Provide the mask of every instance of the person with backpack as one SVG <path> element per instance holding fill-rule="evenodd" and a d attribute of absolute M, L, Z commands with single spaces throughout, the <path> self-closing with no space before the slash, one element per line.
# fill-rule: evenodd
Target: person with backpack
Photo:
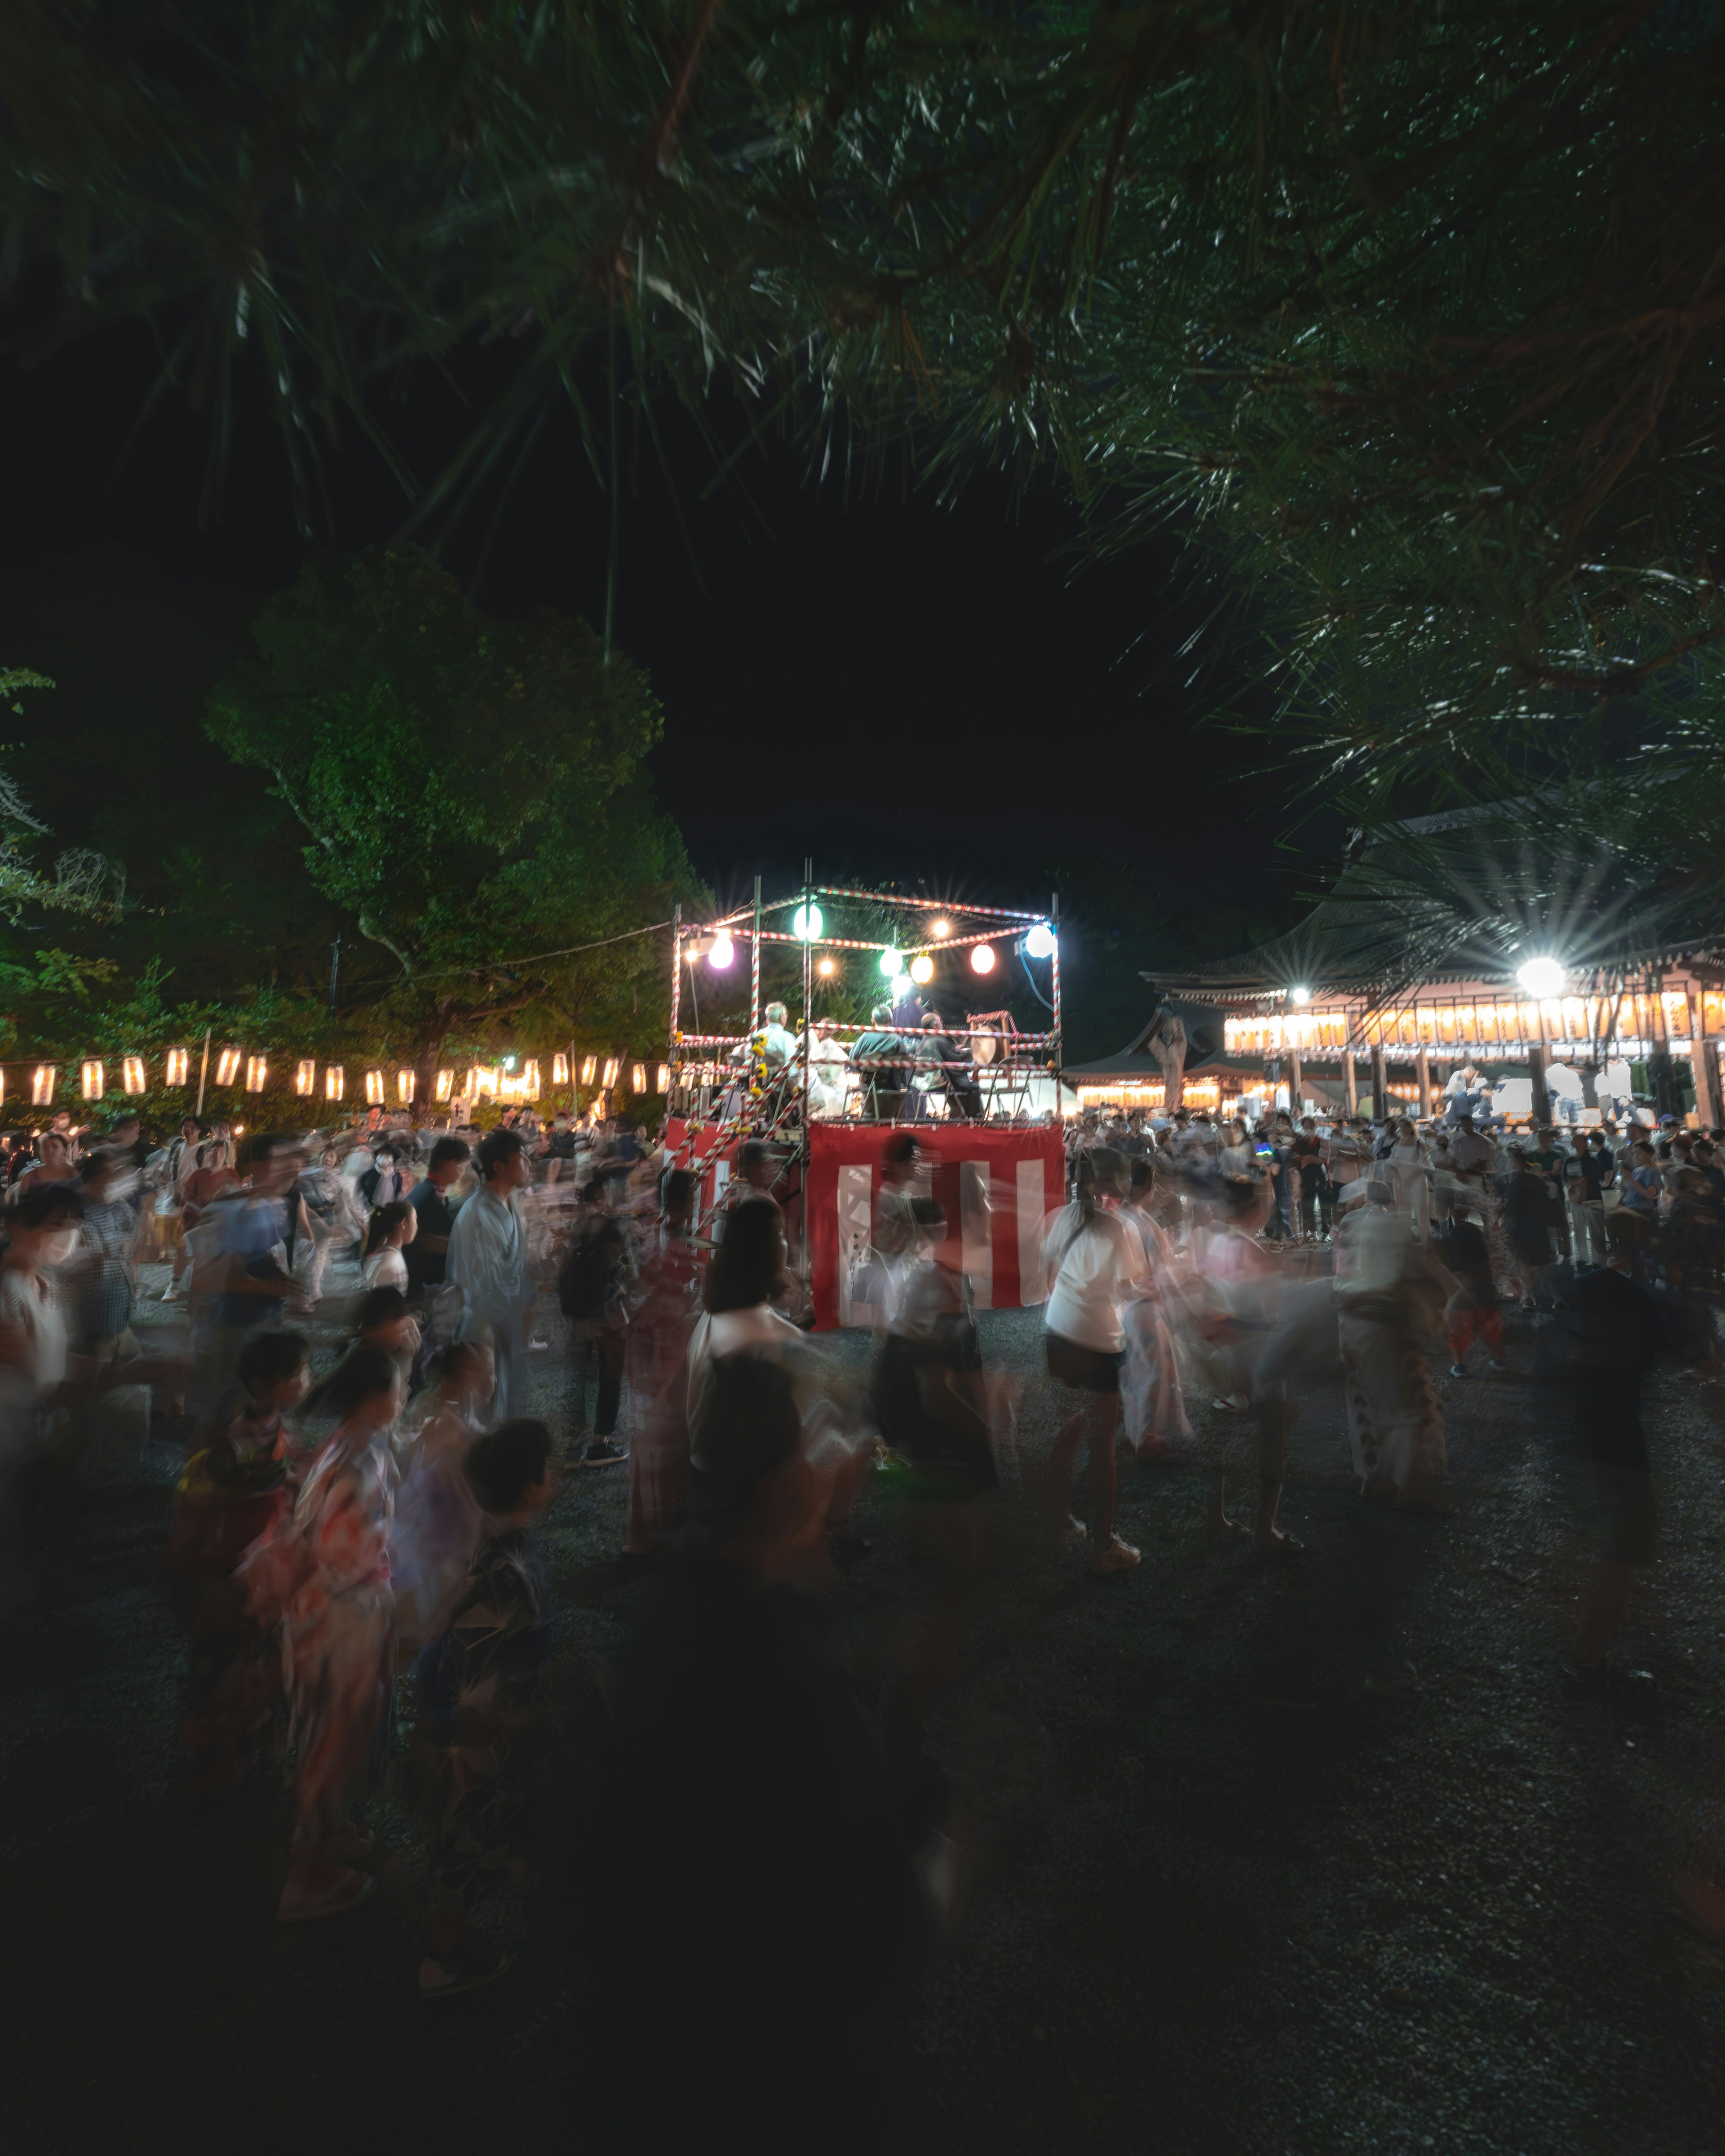
<path fill-rule="evenodd" d="M 577 1224 L 558 1279 L 559 1304 L 570 1323 L 572 1450 L 580 1446 L 587 1429 L 587 1382 L 589 1361 L 598 1360 L 598 1378 L 593 1436 L 580 1455 L 583 1467 L 598 1468 L 619 1464 L 628 1458 L 628 1449 L 614 1442 L 620 1405 L 624 1356 L 629 1249 L 624 1228 L 612 1205 L 613 1183 L 595 1177 L 582 1194 L 585 1217 Z"/>

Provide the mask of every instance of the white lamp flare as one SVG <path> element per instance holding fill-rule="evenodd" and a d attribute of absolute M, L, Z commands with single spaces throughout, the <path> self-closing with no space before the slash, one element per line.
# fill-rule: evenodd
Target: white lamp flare
<path fill-rule="evenodd" d="M 1559 962 L 1549 955 L 1536 955 L 1525 961 L 1517 971 L 1517 983 L 1531 995 L 1537 998 L 1548 998 L 1560 994 L 1566 981 L 1566 971 Z"/>

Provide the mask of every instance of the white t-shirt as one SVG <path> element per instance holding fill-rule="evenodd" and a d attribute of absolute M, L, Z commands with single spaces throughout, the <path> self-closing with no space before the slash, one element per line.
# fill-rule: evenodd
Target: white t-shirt
<path fill-rule="evenodd" d="M 408 1277 L 403 1256 L 399 1250 L 386 1244 L 381 1246 L 365 1260 L 362 1272 L 362 1285 L 368 1290 L 382 1287 L 394 1287 L 405 1293 L 408 1285 Z"/>
<path fill-rule="evenodd" d="M 17 1328 L 24 1341 L 26 1373 L 40 1394 L 50 1391 L 64 1382 L 67 1372 L 68 1331 L 64 1315 L 50 1285 L 40 1277 L 9 1267 L 0 1270 L 0 1323 Z"/>
<path fill-rule="evenodd" d="M 1073 1203 L 1057 1214 L 1045 1244 L 1045 1267 L 1055 1278 L 1045 1314 L 1047 1330 L 1077 1344 L 1105 1353 L 1117 1353 L 1125 1348 L 1122 1303 L 1148 1291 L 1143 1245 L 1136 1231 L 1113 1214 L 1098 1211 L 1086 1224 L 1081 1207 Z"/>

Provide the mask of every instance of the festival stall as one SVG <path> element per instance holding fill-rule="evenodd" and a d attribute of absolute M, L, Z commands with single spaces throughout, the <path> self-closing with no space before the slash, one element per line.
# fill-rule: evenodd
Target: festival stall
<path fill-rule="evenodd" d="M 969 1277 L 978 1308 L 1009 1307 L 1042 1301 L 1041 1247 L 1047 1215 L 1064 1198 L 1065 1154 L 1060 1126 L 1060 975 L 1056 915 L 815 884 L 806 868 L 803 889 L 790 899 L 738 909 L 700 928 L 674 923 L 667 1159 L 698 1174 L 697 1231 L 720 1235 L 742 1146 L 756 1139 L 771 1147 L 791 1252 L 809 1267 L 817 1328 L 876 1323 L 881 1314 L 868 1298 L 874 1201 L 884 1148 L 892 1129 L 911 1127 L 949 1224 L 951 1251 Z M 717 986 L 742 947 L 748 955 L 748 1031 L 729 1034 L 682 1028 L 685 974 L 693 1006 L 697 968 Z M 843 966 L 860 970 L 894 1015 L 887 1028 L 815 1019 L 817 988 L 834 984 Z M 762 955 L 778 945 L 794 954 L 802 990 L 793 1032 L 762 1003 Z M 1007 959 L 1014 958 L 1052 1020 L 1046 1032 L 1021 1033 L 1008 1008 L 973 1009 L 973 1001 L 998 1004 Z M 939 988 L 942 1016 L 925 1020 L 920 992 Z M 1047 968 L 1046 995 L 1032 966 Z"/>

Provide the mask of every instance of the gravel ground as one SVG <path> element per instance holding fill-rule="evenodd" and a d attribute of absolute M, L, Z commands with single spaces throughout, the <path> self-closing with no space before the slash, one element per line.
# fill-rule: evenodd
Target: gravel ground
<path fill-rule="evenodd" d="M 1557 1676 L 1580 1568 L 1572 1523 L 1529 1417 L 1529 1337 L 1511 1337 L 1512 1375 L 1443 1385 L 1456 1515 L 1417 1521 L 1360 1505 L 1347 1474 L 1339 1390 L 1310 1398 L 1294 1437 L 1283 1521 L 1308 1547 L 1299 1562 L 1269 1566 L 1203 1537 L 1204 1476 L 1176 1470 L 1124 1470 L 1121 1527 L 1146 1558 L 1137 1573 L 1097 1584 L 1036 1534 L 1024 1489 L 1059 1419 L 1034 1312 L 986 1317 L 986 1351 L 1026 1380 L 1016 1451 L 994 1508 L 1003 1558 L 932 1732 L 961 1789 L 969 1856 L 959 1921 L 907 2025 L 895 2147 L 910 2151 L 1495 2152 L 1725 2152 L 1720 2065 L 1725 1965 L 1669 1912 L 1670 1871 L 1725 1853 L 1718 1673 L 1725 1656 L 1722 1394 L 1673 1373 L 1652 1411 L 1665 1558 L 1619 1645 L 1654 1681 L 1604 1704 L 1568 1701 Z M 567 1476 L 545 1526 L 561 1633 L 545 1851 L 525 1891 L 495 1913 L 520 1964 L 507 1983 L 471 1999 L 426 2005 L 413 1989 L 424 1814 L 410 1779 L 377 1808 L 384 1892 L 352 1920 L 282 1932 L 270 1920 L 285 1861 L 286 1808 L 275 1789 L 196 1804 L 176 1794 L 172 1735 L 183 1644 L 159 1568 L 179 1443 L 120 1430 L 104 1450 L 90 1504 L 52 1524 L 40 1556 L 44 1599 L 8 1630 L 0 1808 L 9 1974 L 8 2139 L 20 2150 L 350 2145 L 363 2136 L 430 2151 L 485 2140 L 605 2147 L 606 1982 L 593 1943 L 610 1839 L 603 1709 L 590 1659 L 619 1643 L 642 1589 L 617 1563 L 625 1493 L 621 1473 Z M 857 1522 L 872 1545 L 837 1589 L 861 1652 L 886 1642 L 916 1597 L 904 1510 L 885 1477 L 865 1490 Z M 536 1409 L 566 1427 L 561 1338 L 533 1362 Z M 150 1305 L 151 1343 L 173 1344 L 178 1319 Z M 837 1336 L 833 1353 L 860 1367 L 867 1340 Z"/>

